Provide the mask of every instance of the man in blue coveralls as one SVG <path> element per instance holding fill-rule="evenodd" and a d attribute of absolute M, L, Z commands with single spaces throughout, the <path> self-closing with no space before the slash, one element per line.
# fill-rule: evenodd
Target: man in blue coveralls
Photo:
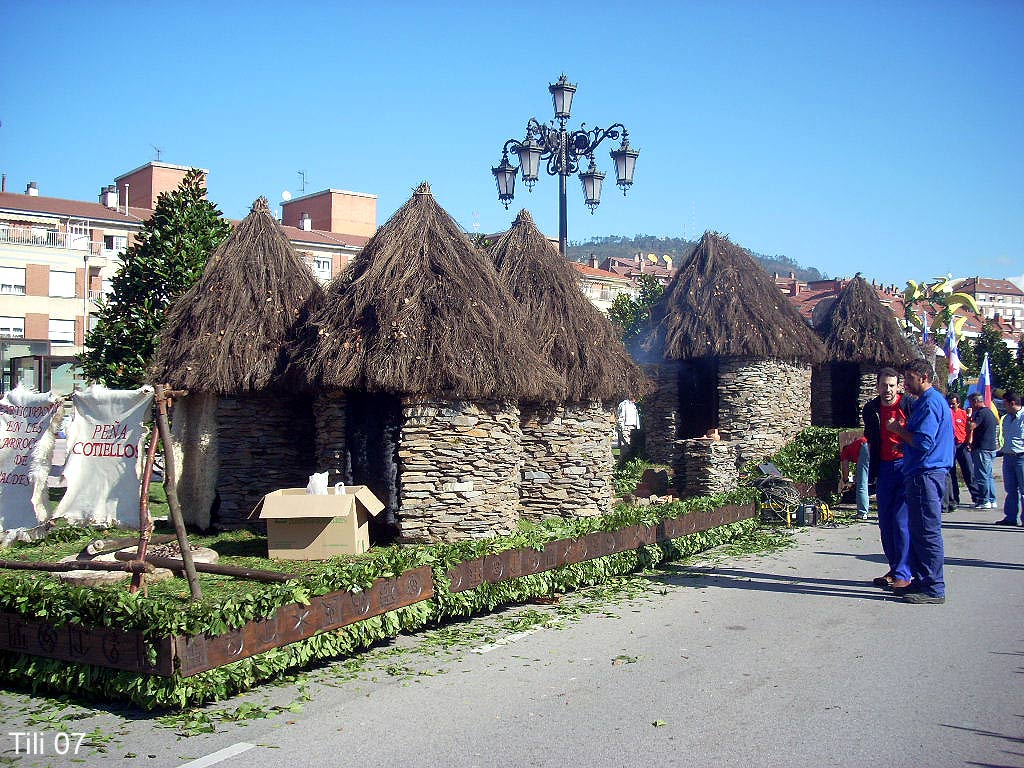
<path fill-rule="evenodd" d="M 925 360 L 914 360 L 904 367 L 905 390 L 918 398 L 904 428 L 895 420 L 887 421 L 886 428 L 897 435 L 905 444 L 903 468 L 910 535 L 910 568 L 913 580 L 910 586 L 896 591 L 910 604 L 941 604 L 945 602 L 945 586 L 943 574 L 944 547 L 941 526 L 941 517 L 946 479 L 954 458 L 954 443 L 951 412 L 944 398 L 933 386 L 933 370 Z"/>

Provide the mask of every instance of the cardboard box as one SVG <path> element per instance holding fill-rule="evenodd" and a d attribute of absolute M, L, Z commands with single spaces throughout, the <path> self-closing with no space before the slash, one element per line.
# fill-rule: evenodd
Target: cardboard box
<path fill-rule="evenodd" d="M 311 495 L 303 488 L 278 490 L 266 495 L 258 508 L 259 518 L 266 521 L 268 537 L 268 557 L 277 559 L 298 560 L 321 560 L 344 554 L 359 554 L 367 551 L 369 547 L 368 520 L 384 510 L 384 504 L 365 486 L 346 486 L 343 494 L 336 494 L 334 488 L 328 488 L 328 495 Z"/>

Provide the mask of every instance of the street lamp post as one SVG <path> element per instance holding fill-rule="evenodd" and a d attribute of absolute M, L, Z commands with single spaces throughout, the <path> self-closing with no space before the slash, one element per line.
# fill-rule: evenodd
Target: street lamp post
<path fill-rule="evenodd" d="M 564 73 L 557 82 L 549 85 L 557 126 L 554 120 L 544 124 L 531 117 L 523 140 L 510 139 L 503 145 L 501 163 L 491 169 L 497 184 L 499 199 L 507 209 L 514 196 L 516 176 L 521 170 L 523 181 L 531 192 L 539 176 L 541 161 L 546 161 L 547 174 L 559 176 L 559 250 L 564 257 L 567 246 L 567 177 L 577 171 L 583 187 L 585 203 L 593 213 L 600 202 L 601 189 L 605 174 L 598 170 L 594 158 L 595 149 L 607 138 L 614 140 L 621 138 L 620 146 L 609 153 L 615 163 L 617 184 L 625 193 L 632 184 L 635 165 L 639 151 L 629 146 L 628 131 L 620 122 L 605 128 L 586 129 L 583 122 L 577 131 L 566 130 L 576 85 L 568 82 Z M 590 161 L 587 169 L 580 172 L 580 161 L 583 157 Z M 510 152 L 518 156 L 519 166 L 510 164 Z"/>

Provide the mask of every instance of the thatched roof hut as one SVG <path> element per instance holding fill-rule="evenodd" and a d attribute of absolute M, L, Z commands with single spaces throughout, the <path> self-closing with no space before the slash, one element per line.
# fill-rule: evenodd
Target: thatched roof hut
<path fill-rule="evenodd" d="M 897 368 L 915 356 L 914 351 L 902 333 L 891 311 L 883 306 L 875 289 L 858 274 L 848 283 L 825 311 L 817 329 L 824 342 L 826 353 L 825 363 L 815 366 L 812 382 L 812 423 L 824 426 L 852 426 L 860 424 L 862 407 L 876 395 L 876 373 L 879 368 L 889 366 Z"/>
<path fill-rule="evenodd" d="M 715 429 L 731 443 L 724 461 L 739 464 L 770 455 L 811 422 L 811 366 L 823 358 L 824 348 L 817 336 L 750 253 L 720 234 L 707 231 L 667 288 L 662 300 L 653 308 L 648 330 L 634 347 L 638 357 L 652 366 L 658 389 L 644 401 L 648 453 L 654 460 L 674 466 L 678 487 L 693 490 L 701 486 L 691 469 L 723 463 L 702 436 Z"/>
<path fill-rule="evenodd" d="M 642 336 L 636 351 L 640 359 L 655 363 L 664 360 L 691 360 L 709 358 L 756 358 L 816 362 L 825 355 L 821 343 L 797 311 L 780 292 L 772 279 L 747 251 L 719 233 L 705 232 L 694 252 L 681 266 L 659 303 L 653 308 L 648 333 Z"/>
<path fill-rule="evenodd" d="M 346 276 L 331 285 L 319 310 L 313 313 L 303 331 L 296 368 L 319 387 L 410 395 L 431 395 L 456 400 L 507 399 L 564 399 L 566 385 L 527 341 L 517 303 L 497 278 L 493 265 L 473 244 L 434 198 L 427 183 L 422 183 L 412 196 L 368 242 Z"/>
<path fill-rule="evenodd" d="M 489 249 L 502 282 L 522 306 L 529 339 L 537 350 L 567 382 L 566 400 L 572 402 L 637 400 L 649 390 L 647 379 L 628 354 L 609 320 L 581 292 L 575 273 L 556 248 L 537 228 L 529 212 L 522 209 L 509 230 Z"/>
<path fill-rule="evenodd" d="M 304 486 L 315 467 L 313 453 L 313 413 L 309 396 L 299 396 L 283 377 L 287 362 L 287 343 L 321 289 L 309 266 L 299 256 L 272 215 L 265 197 L 256 199 L 249 214 L 208 261 L 201 279 L 175 302 L 166 319 L 152 370 L 155 379 L 190 392 L 176 404 L 173 423 L 180 498 L 189 523 L 202 527 L 235 528 L 246 524 L 249 512 L 266 493 L 281 488 Z"/>
<path fill-rule="evenodd" d="M 879 366 L 899 366 L 916 356 L 899 327 L 891 311 L 885 308 L 878 297 L 878 293 L 859 273 L 840 292 L 818 330 L 824 342 L 827 360 L 831 362 L 845 362 Z"/>
<path fill-rule="evenodd" d="M 568 388 L 563 402 L 525 402 L 520 404 L 523 456 L 520 488 L 520 514 L 535 519 L 553 515 L 572 517 L 602 514 L 610 509 L 613 494 L 609 480 L 613 465 L 611 438 L 614 420 L 610 409 L 622 399 L 637 399 L 649 391 L 649 384 L 641 369 L 632 361 L 608 319 L 581 293 L 575 272 L 535 225 L 528 211 L 522 210 L 509 230 L 490 249 L 501 280 L 522 307 L 529 338 L 537 351 L 565 380 Z"/>
<path fill-rule="evenodd" d="M 154 380 L 169 383 L 172 387 L 225 395 L 235 395 L 266 390 L 278 385 L 284 368 L 286 344 L 309 302 L 321 292 L 320 284 L 285 235 L 271 213 L 266 198 L 260 197 L 253 203 L 251 211 L 210 258 L 201 279 L 172 305 L 162 331 L 153 368 Z"/>

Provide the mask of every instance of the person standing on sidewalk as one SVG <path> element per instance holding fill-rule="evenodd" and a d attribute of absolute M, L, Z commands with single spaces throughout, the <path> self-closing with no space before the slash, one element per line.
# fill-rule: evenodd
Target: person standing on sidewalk
<path fill-rule="evenodd" d="M 1003 481 L 1006 494 L 1004 505 L 1004 518 L 995 524 L 999 525 L 1016 526 L 1019 518 L 1024 525 L 1024 412 L 1022 412 L 1022 396 L 1012 390 L 1007 390 L 1003 397 L 1007 412 L 1002 419 L 1002 429 L 1004 441 L 1003 452 Z"/>
<path fill-rule="evenodd" d="M 978 502 L 976 489 L 974 485 L 972 460 L 969 443 L 967 439 L 967 429 L 969 417 L 966 411 L 960 407 L 960 398 L 954 394 L 950 394 L 947 399 L 950 405 L 953 426 L 955 447 L 954 464 L 950 471 L 950 475 L 952 490 L 952 503 L 961 506 L 960 485 L 957 478 L 957 467 L 959 467 L 963 482 L 970 494 L 973 505 Z"/>
<path fill-rule="evenodd" d="M 882 368 L 877 373 L 876 384 L 877 397 L 868 402 L 863 409 L 864 434 L 868 441 L 870 456 L 870 478 L 877 478 L 876 496 L 881 543 L 889 568 L 888 573 L 873 580 L 874 585 L 886 588 L 904 588 L 910 585 L 911 574 L 908 562 L 909 552 L 909 532 L 903 470 L 904 453 L 902 443 L 895 434 L 884 429 L 884 425 L 893 420 L 901 424 L 906 424 L 909 400 L 898 393 L 898 372 L 892 368 Z"/>
<path fill-rule="evenodd" d="M 949 471 L 953 464 L 954 446 L 951 412 L 942 395 L 933 386 L 933 370 L 925 360 L 913 360 L 904 367 L 904 381 L 907 392 L 917 397 L 906 425 L 901 425 L 896 418 L 886 422 L 886 430 L 896 435 L 905 445 L 903 469 L 906 485 L 906 497 L 910 535 L 910 560 L 913 584 L 901 589 L 893 589 L 907 602 L 913 604 L 941 604 L 945 602 L 945 587 L 943 567 L 944 551 L 941 523 L 944 491 Z"/>
<path fill-rule="evenodd" d="M 993 463 L 997 450 L 997 421 L 991 409 L 985 406 L 983 395 L 975 393 L 970 396 L 972 415 L 969 435 L 973 460 L 973 470 L 978 499 L 975 507 L 979 509 L 995 509 L 995 489 L 993 473 Z"/>

